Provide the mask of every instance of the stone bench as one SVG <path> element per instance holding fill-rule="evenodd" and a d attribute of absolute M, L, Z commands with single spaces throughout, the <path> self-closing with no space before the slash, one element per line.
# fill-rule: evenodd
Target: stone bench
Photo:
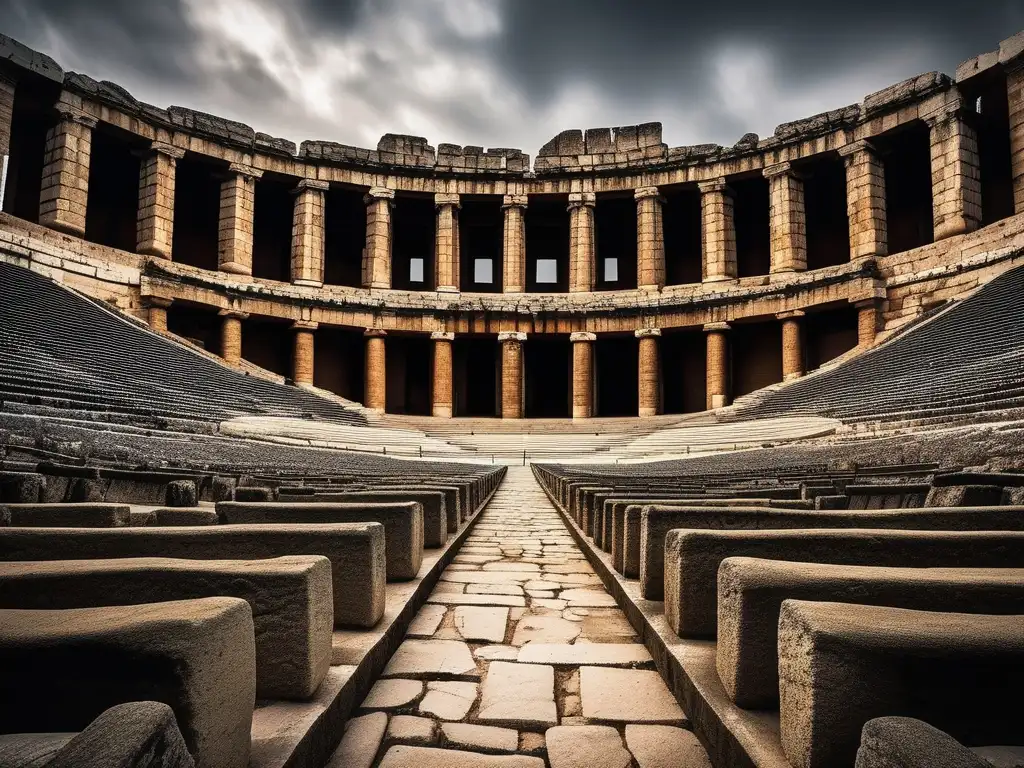
<path fill-rule="evenodd" d="M 321 492 L 305 495 L 281 492 L 277 500 L 282 503 L 317 503 L 372 504 L 417 502 L 422 506 L 424 547 L 435 548 L 443 546 L 447 541 L 449 524 L 444 495 L 440 492 L 410 490 L 408 491 L 369 491 Z M 458 514 L 455 509 L 452 514 Z"/>
<path fill-rule="evenodd" d="M 0 561 L 111 559 L 146 557 L 164 557 L 203 560 L 239 559 L 254 560 L 290 555 L 322 555 L 331 560 L 334 621 L 335 626 L 373 627 L 383 615 L 385 592 L 385 547 L 383 526 L 377 523 L 350 523 L 323 525 L 242 525 L 183 528 L 60 529 L 16 528 L 0 529 Z"/>
<path fill-rule="evenodd" d="M 0 471 L 0 503 L 38 503 L 43 495 L 45 487 L 45 479 L 42 475 L 32 472 L 18 472 Z"/>
<path fill-rule="evenodd" d="M 676 634 L 687 637 L 715 637 L 717 621 L 717 575 L 721 562 L 727 558 L 740 556 L 801 562 L 919 568 L 948 567 L 1024 568 L 1024 532 L 977 532 L 880 530 L 876 529 L 839 529 L 737 530 L 671 530 L 666 539 L 665 599 L 664 610 L 667 623 Z"/>
<path fill-rule="evenodd" d="M 168 507 L 152 510 L 154 525 L 163 527 L 172 526 L 199 526 L 218 525 L 220 521 L 214 508 L 210 507 Z"/>
<path fill-rule="evenodd" d="M 855 768 L 994 768 L 992 764 L 945 733 L 917 719 L 890 716 L 869 720 L 861 730 L 860 744 L 856 755 Z"/>
<path fill-rule="evenodd" d="M 130 520 L 130 506 L 121 504 L 91 503 L 39 503 L 37 504 L 7 504 L 2 507 L 10 512 L 10 525 L 22 527 L 62 527 L 113 528 L 129 526 Z"/>
<path fill-rule="evenodd" d="M 1002 531 L 1024 530 L 1024 507 L 926 508 L 895 510 L 852 510 L 848 511 L 757 509 L 674 508 L 649 506 L 640 511 L 639 537 L 631 539 L 629 524 L 625 526 L 625 546 L 628 561 L 630 550 L 639 551 L 641 592 L 646 599 L 660 600 L 664 595 L 665 534 L 675 528 L 726 530 L 790 529 L 795 528 L 850 529 L 863 528 L 910 530 L 989 530 Z"/>
<path fill-rule="evenodd" d="M 752 709 L 774 708 L 778 703 L 778 618 L 782 600 L 789 599 L 867 604 L 930 611 L 993 614 L 1024 614 L 1024 568 L 895 568 L 822 564 L 736 557 L 723 560 L 718 571 L 718 636 L 716 660 L 719 676 L 730 699 L 740 707 Z"/>
<path fill-rule="evenodd" d="M 416 577 L 422 564 L 423 550 L 423 512 L 419 502 L 408 502 L 396 503 L 290 503 L 272 502 L 256 503 L 234 502 L 219 502 L 216 507 L 218 517 L 222 525 L 313 524 L 368 522 L 380 523 L 384 527 L 387 581 L 411 580 Z"/>
<path fill-rule="evenodd" d="M 128 605 L 219 596 L 237 597 L 246 600 L 252 608 L 255 636 L 257 695 L 261 698 L 308 700 L 315 692 L 330 668 L 333 615 L 330 561 L 323 557 L 307 555 L 260 560 L 198 560 L 155 558 L 132 558 L 105 560 L 71 560 L 0 563 L 0 609 L 61 609 Z"/>
<path fill-rule="evenodd" d="M 125 768 L 136 766 L 152 766 L 156 768 L 194 768 L 195 764 L 178 727 L 173 710 L 165 704 L 151 701 L 137 701 L 110 707 L 79 733 L 32 733 L 0 735 L 0 768 L 23 768 L 27 766 L 44 765 L 50 768 Z M 157 755 L 159 763 L 152 762 Z"/>
<path fill-rule="evenodd" d="M 139 700 L 155 700 L 168 704 L 174 711 L 178 725 L 197 768 L 248 768 L 250 749 L 250 735 L 255 697 L 255 661 L 253 621 L 249 604 L 237 598 L 219 597 L 144 605 L 60 610 L 0 610 L 0 689 L 0 721 L 7 733 L 83 731 L 95 717 L 113 705 Z"/>
<path fill-rule="evenodd" d="M 783 750 L 794 768 L 829 768 L 854 762 L 862 729 L 868 720 L 894 712 L 924 720 L 965 744 L 1009 744 L 1021 739 L 1019 697 L 1024 685 L 1024 616 L 998 616 L 922 611 L 854 604 L 785 600 L 779 615 L 780 734 Z"/>

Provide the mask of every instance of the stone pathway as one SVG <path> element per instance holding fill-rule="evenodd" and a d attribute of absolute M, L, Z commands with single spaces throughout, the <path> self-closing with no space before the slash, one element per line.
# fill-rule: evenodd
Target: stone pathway
<path fill-rule="evenodd" d="M 710 768 L 706 754 L 688 727 L 687 719 L 654 667 L 652 659 L 566 529 L 564 523 L 527 468 L 512 468 L 409 630 L 404 641 L 352 719 L 329 765 L 333 768 L 502 768 L 663 768 Z"/>

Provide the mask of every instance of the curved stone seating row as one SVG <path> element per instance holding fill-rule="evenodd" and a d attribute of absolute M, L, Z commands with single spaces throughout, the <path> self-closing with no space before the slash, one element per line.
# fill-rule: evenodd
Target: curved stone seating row
<path fill-rule="evenodd" d="M 1016 765 L 1024 758 L 1024 747 L 985 747 L 969 749 L 942 731 L 920 720 L 906 717 L 891 716 L 872 719 L 864 725 L 856 759 L 856 768 L 990 768 L 994 765 Z"/>

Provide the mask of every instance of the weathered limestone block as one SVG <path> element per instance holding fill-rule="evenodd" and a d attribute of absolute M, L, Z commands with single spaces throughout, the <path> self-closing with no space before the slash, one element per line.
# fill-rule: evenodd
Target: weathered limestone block
<path fill-rule="evenodd" d="M 247 768 L 249 760 L 252 716 L 255 697 L 255 655 L 252 613 L 249 604 L 237 598 L 219 597 L 143 605 L 59 610 L 0 610 L 0 664 L 12 673 L 3 676 L 0 716 L 8 732 L 56 732 L 79 731 L 109 706 L 142 698 L 169 703 L 197 768 Z"/>
<path fill-rule="evenodd" d="M 272 488 L 258 487 L 235 487 L 229 497 L 221 500 L 232 500 L 242 502 L 267 502 L 273 500 L 274 494 Z"/>
<path fill-rule="evenodd" d="M 363 200 L 367 207 L 366 226 L 366 243 L 363 255 L 362 268 L 362 284 L 364 288 L 391 288 L 391 278 L 392 222 L 391 217 L 392 201 L 395 195 L 395 190 L 381 187 L 371 187 Z"/>
<path fill-rule="evenodd" d="M 367 329 L 364 333 L 366 346 L 365 355 L 365 404 L 367 408 L 380 412 L 384 412 L 386 404 L 386 356 L 385 342 L 386 332 L 381 329 Z"/>
<path fill-rule="evenodd" d="M 703 326 L 706 336 L 706 407 L 710 410 L 724 407 L 728 405 L 729 378 L 729 357 L 727 332 L 731 329 L 728 323 L 711 323 Z"/>
<path fill-rule="evenodd" d="M 861 140 L 840 148 L 839 153 L 843 158 L 846 172 L 847 204 L 851 259 L 885 255 L 888 248 L 884 166 L 868 141 Z"/>
<path fill-rule="evenodd" d="M 242 123 L 180 106 L 171 106 L 167 108 L 166 113 L 172 125 L 184 129 L 189 132 L 207 136 L 216 140 L 246 147 L 252 147 L 255 139 L 255 130 Z"/>
<path fill-rule="evenodd" d="M 807 265 L 806 222 L 803 182 L 796 174 L 788 161 L 764 168 L 763 175 L 769 180 L 770 198 L 770 228 L 771 270 L 772 274 L 806 270 Z"/>
<path fill-rule="evenodd" d="M 981 195 L 979 161 L 976 133 L 957 112 L 945 111 L 927 120 L 930 130 L 930 143 L 934 237 L 936 241 L 948 237 L 973 231 L 981 225 Z"/>
<path fill-rule="evenodd" d="M 294 202 L 291 253 L 291 280 L 294 284 L 316 287 L 323 286 L 325 229 L 325 193 L 329 188 L 329 183 L 310 179 L 302 179 L 294 191 L 295 198 Z"/>
<path fill-rule="evenodd" d="M 581 418 L 591 418 L 594 414 L 594 376 L 593 345 L 596 340 L 596 334 L 587 332 L 573 332 L 570 337 L 573 351 L 573 387 L 572 391 L 573 403 L 572 417 L 576 419 Z"/>
<path fill-rule="evenodd" d="M 295 321 L 291 327 L 293 335 L 292 375 L 296 386 L 312 387 L 314 383 L 315 373 L 315 332 L 319 324 L 315 322 L 303 321 Z"/>
<path fill-rule="evenodd" d="M 502 209 L 504 213 L 503 230 L 503 292 L 508 293 L 524 292 L 526 288 L 525 215 L 528 199 L 527 195 L 506 195 L 503 199 Z"/>
<path fill-rule="evenodd" d="M 941 91 L 948 90 L 952 84 L 949 77 L 937 71 L 933 71 L 915 76 L 865 96 L 861 103 L 861 108 L 865 118 L 877 113 L 890 110 L 903 104 L 916 101 L 924 96 Z"/>
<path fill-rule="evenodd" d="M 98 530 L 63 528 L 0 528 L 0 561 L 95 559 L 150 557 L 178 557 L 197 560 L 241 559 L 254 560 L 290 555 L 319 554 L 331 560 L 335 625 L 340 626 L 373 627 L 384 611 L 385 572 L 384 529 L 377 522 L 315 525 L 240 525 L 185 528 L 125 528 Z"/>
<path fill-rule="evenodd" d="M 139 204 L 137 218 L 137 251 L 141 254 L 146 254 L 168 259 L 172 258 L 173 233 L 175 212 L 176 163 L 184 154 L 184 150 L 162 142 L 153 142 L 140 165 Z"/>
<path fill-rule="evenodd" d="M 218 267 L 220 271 L 242 275 L 252 275 L 253 233 L 255 202 L 255 184 L 263 172 L 254 168 L 233 162 L 228 170 L 228 174 L 221 185 L 218 248 Z"/>
<path fill-rule="evenodd" d="M 703 282 L 710 282 L 733 279 L 737 276 L 736 247 L 736 238 L 732 196 L 724 178 L 698 183 L 701 196 L 703 245 Z"/>
<path fill-rule="evenodd" d="M 84 236 L 88 198 L 92 134 L 97 120 L 64 102 L 58 105 L 59 122 L 47 132 L 43 176 L 41 188 L 39 219 L 40 224 L 80 237 Z"/>
<path fill-rule="evenodd" d="M 432 399 L 432 416 L 442 418 L 451 418 L 453 414 L 453 358 L 452 343 L 454 339 L 454 333 L 440 331 L 431 333 L 431 339 L 433 343 L 433 376 Z"/>
<path fill-rule="evenodd" d="M 501 346 L 502 354 L 502 370 L 501 389 L 502 419 L 513 419 L 522 418 L 523 414 L 524 388 L 523 365 L 523 346 L 526 342 L 527 334 L 522 332 L 503 332 L 498 334 L 498 341 Z"/>
<path fill-rule="evenodd" d="M 458 194 L 445 194 L 439 193 L 434 196 L 436 215 L 435 253 L 435 271 L 437 290 L 444 292 L 459 292 L 461 288 L 460 261 L 460 236 L 458 218 L 460 206 Z"/>
<path fill-rule="evenodd" d="M 152 524 L 158 526 L 182 526 L 215 525 L 220 524 L 214 509 L 206 507 L 195 507 L 193 508 L 161 508 L 151 511 L 153 517 Z"/>
<path fill-rule="evenodd" d="M 167 483 L 165 503 L 171 507 L 196 507 L 198 504 L 198 493 L 195 481 L 189 480 L 175 480 Z"/>
<path fill-rule="evenodd" d="M 997 506 L 1002 503 L 1003 493 L 1003 487 L 996 485 L 954 485 L 950 486 L 933 487 L 929 490 L 924 503 L 924 507 L 956 507 Z"/>
<path fill-rule="evenodd" d="M 922 721 L 909 718 L 890 716 L 869 720 L 861 730 L 860 744 L 856 755 L 855 768 L 991 768 L 992 764 L 945 733 Z"/>
<path fill-rule="evenodd" d="M 592 192 L 584 192 L 569 194 L 570 236 L 569 273 L 569 292 L 593 292 L 595 277 L 595 233 L 594 214 L 596 203 L 596 195 Z"/>
<path fill-rule="evenodd" d="M 0 471 L 0 502 L 7 503 L 39 503 L 45 491 L 46 481 L 43 475 L 32 472 L 12 472 Z"/>
<path fill-rule="evenodd" d="M 221 502 L 217 503 L 217 514 L 222 524 L 263 525 L 267 524 L 334 523 L 373 522 L 382 524 L 384 528 L 387 579 L 392 581 L 414 579 L 422 563 L 423 545 L 423 510 L 418 502 L 406 501 L 385 503 L 294 502 L 290 503 L 274 502 L 259 503 Z"/>
<path fill-rule="evenodd" d="M 130 506 L 121 504 L 87 503 L 26 503 L 24 504 L 5 504 L 0 509 L 6 510 L 10 516 L 10 525 L 20 527 L 37 527 L 56 528 L 65 527 L 88 528 L 114 528 L 129 526 Z"/>
<path fill-rule="evenodd" d="M 116 606 L 223 596 L 243 599 L 251 605 L 255 631 L 256 695 L 261 698 L 307 699 L 313 695 L 327 673 L 331 658 L 331 639 L 334 621 L 330 563 L 326 558 L 312 555 L 258 560 L 209 560 L 141 558 L 0 563 L 0 608 L 45 610 Z"/>
<path fill-rule="evenodd" d="M 389 133 L 382 136 L 377 145 L 377 154 L 380 163 L 385 164 L 430 168 L 434 167 L 436 160 L 435 148 L 429 145 L 426 138 L 408 135 L 394 134 Z"/>
<path fill-rule="evenodd" d="M 638 368 L 639 417 L 647 417 L 658 415 L 660 402 L 660 367 L 658 343 L 658 339 L 661 335 L 661 330 L 656 328 L 636 329 L 635 334 L 639 344 Z"/>
<path fill-rule="evenodd" d="M 663 199 L 654 185 L 637 189 L 634 194 L 637 205 L 637 256 L 638 260 L 637 281 L 638 289 L 659 290 L 665 285 L 665 253 L 663 223 Z"/>

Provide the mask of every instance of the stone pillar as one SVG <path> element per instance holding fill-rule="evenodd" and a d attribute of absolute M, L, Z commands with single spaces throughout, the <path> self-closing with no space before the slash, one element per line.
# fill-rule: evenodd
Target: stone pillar
<path fill-rule="evenodd" d="M 151 296 L 144 298 L 144 304 L 147 309 L 147 320 L 148 324 L 153 331 L 164 333 L 168 332 L 168 310 L 173 303 L 171 299 Z"/>
<path fill-rule="evenodd" d="M 930 143 L 934 237 L 934 241 L 973 231 L 981 225 L 981 200 L 979 162 L 976 132 L 963 121 L 958 110 L 947 110 L 926 120 L 930 129 Z"/>
<path fill-rule="evenodd" d="M 142 158 L 140 167 L 139 203 L 137 219 L 137 252 L 170 260 L 172 256 L 175 194 L 176 162 L 184 156 L 185 150 L 162 142 L 153 142 Z"/>
<path fill-rule="evenodd" d="M 793 171 L 789 161 L 765 167 L 762 174 L 768 179 L 770 188 L 770 226 L 771 274 L 785 274 L 807 269 L 806 224 L 803 181 Z"/>
<path fill-rule="evenodd" d="M 805 313 L 798 310 L 776 314 L 776 318 L 782 322 L 782 360 L 783 380 L 788 381 L 803 376 L 805 372 L 802 319 Z"/>
<path fill-rule="evenodd" d="M 663 200 L 656 185 L 637 189 L 634 195 L 637 205 L 637 285 L 639 289 L 655 291 L 665 287 L 665 252 L 663 226 Z"/>
<path fill-rule="evenodd" d="M 884 166 L 871 145 L 865 140 L 859 140 L 840 148 L 839 153 L 845 164 L 850 251 L 851 259 L 885 255 L 887 251 L 887 228 Z"/>
<path fill-rule="evenodd" d="M 724 407 L 728 405 L 729 360 L 727 332 L 730 328 L 728 323 L 721 322 L 703 325 L 707 336 L 706 392 L 706 404 L 708 409 L 715 409 Z"/>
<path fill-rule="evenodd" d="M 293 221 L 291 251 L 291 280 L 293 284 L 315 287 L 321 287 L 324 281 L 325 203 L 325 193 L 329 187 L 329 182 L 309 179 L 301 179 L 295 189 L 294 194 Z"/>
<path fill-rule="evenodd" d="M 867 349 L 874 345 L 879 321 L 880 300 L 876 299 L 869 299 L 857 302 L 854 305 L 858 311 L 858 346 Z"/>
<path fill-rule="evenodd" d="M 1024 213 L 1024 58 L 1020 58 L 1005 68 L 1007 80 L 1011 158 L 1011 169 L 1014 198 L 1014 208 L 1016 214 Z"/>
<path fill-rule="evenodd" d="M 710 282 L 733 279 L 737 277 L 736 239 L 732 193 L 723 178 L 713 180 L 699 183 L 698 187 L 701 193 L 703 251 L 703 282 Z"/>
<path fill-rule="evenodd" d="M 366 340 L 365 357 L 365 370 L 364 395 L 366 408 L 380 412 L 384 412 L 386 404 L 386 355 L 385 342 L 386 332 L 382 329 L 368 329 L 363 333 Z"/>
<path fill-rule="evenodd" d="M 504 220 L 503 233 L 503 292 L 508 293 L 526 292 L 527 274 L 525 222 L 525 212 L 528 202 L 528 195 L 505 195 L 503 201 Z"/>
<path fill-rule="evenodd" d="M 524 389 L 523 372 L 523 352 L 522 347 L 528 335 L 522 332 L 502 332 L 497 335 L 502 348 L 502 383 L 501 387 L 502 399 L 501 413 L 503 419 L 513 419 L 522 418 L 523 414 Z"/>
<path fill-rule="evenodd" d="M 371 187 L 364 199 L 367 206 L 366 227 L 366 245 L 363 253 L 362 272 L 362 285 L 367 288 L 391 288 L 391 262 L 392 240 L 391 210 L 396 191 L 381 187 Z"/>
<path fill-rule="evenodd" d="M 218 254 L 219 271 L 241 275 L 252 275 L 254 206 L 255 200 L 255 184 L 263 172 L 251 167 L 233 162 L 229 167 L 227 177 L 221 182 Z"/>
<path fill-rule="evenodd" d="M 449 418 L 453 417 L 453 354 L 452 345 L 455 333 L 438 331 L 430 334 L 434 343 L 432 413 L 433 417 Z"/>
<path fill-rule="evenodd" d="M 593 345 L 596 340 L 596 334 L 587 332 L 573 332 L 570 337 L 573 352 L 572 373 L 572 419 L 591 418 L 594 414 Z"/>
<path fill-rule="evenodd" d="M 11 129 L 13 118 L 14 100 L 16 88 L 16 79 L 14 75 L 0 72 L 0 210 L 3 209 L 4 196 L 9 164 Z"/>
<path fill-rule="evenodd" d="M 435 250 L 435 271 L 437 292 L 457 292 L 461 291 L 460 239 L 458 217 L 460 206 L 458 194 L 447 194 L 437 193 L 435 197 L 436 223 Z"/>
<path fill-rule="evenodd" d="M 570 217 L 569 292 L 588 292 L 593 290 L 595 277 L 595 240 L 594 213 L 596 202 L 596 194 L 591 192 L 570 193 L 568 210 Z"/>
<path fill-rule="evenodd" d="M 659 411 L 660 397 L 660 369 L 658 345 L 658 339 L 661 335 L 661 330 L 656 328 L 637 329 L 634 334 L 639 341 L 638 389 L 639 411 L 639 417 L 648 417 L 657 415 Z"/>
<path fill-rule="evenodd" d="M 222 310 L 218 313 L 222 317 L 221 334 L 221 356 L 226 364 L 232 366 L 238 366 L 242 358 L 242 320 L 247 319 L 250 314 L 234 310 Z"/>
<path fill-rule="evenodd" d="M 88 195 L 92 130 L 97 123 L 96 119 L 66 105 L 60 105 L 59 110 L 59 123 L 47 132 L 43 174 L 40 197 L 39 223 L 54 229 L 81 237 L 85 232 Z"/>
<path fill-rule="evenodd" d="M 315 337 L 314 333 L 318 326 L 318 322 L 302 321 L 295 321 L 291 327 L 293 334 L 293 357 L 292 378 L 297 386 L 312 387 L 314 383 L 315 369 Z"/>

